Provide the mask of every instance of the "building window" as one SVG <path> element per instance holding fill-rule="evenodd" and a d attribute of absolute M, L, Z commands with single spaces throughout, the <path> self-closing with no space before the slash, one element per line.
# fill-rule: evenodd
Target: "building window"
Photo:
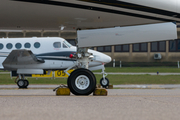
<path fill-rule="evenodd" d="M 114 51 L 117 52 L 129 52 L 129 45 L 118 45 L 114 46 Z"/>
<path fill-rule="evenodd" d="M 10 43 L 8 43 L 6 46 L 7 49 L 10 49 L 14 46 Z"/>
<path fill-rule="evenodd" d="M 158 42 L 152 42 L 151 45 L 151 49 L 152 53 L 154 50 L 155 52 L 158 51 Z"/>
<path fill-rule="evenodd" d="M 15 46 L 18 50 L 19 49 L 23 46 L 19 43 L 16 43 Z"/>
<path fill-rule="evenodd" d="M 166 52 L 166 41 L 160 41 L 158 42 L 151 42 L 151 52 Z"/>
<path fill-rule="evenodd" d="M 102 52 L 111 52 L 111 46 L 105 46 L 101 47 L 97 47 L 97 51 Z"/>
<path fill-rule="evenodd" d="M 169 52 L 180 52 L 180 40 L 172 40 L 170 41 L 169 42 Z"/>
<path fill-rule="evenodd" d="M 34 43 L 34 47 L 37 48 L 41 47 L 40 46 L 40 44 L 41 43 L 38 42 Z"/>
<path fill-rule="evenodd" d="M 31 46 L 31 44 L 29 43 L 25 43 L 24 46 L 26 48 L 30 48 Z"/>
<path fill-rule="evenodd" d="M 104 52 L 111 52 L 111 46 L 105 46 L 104 48 Z"/>
<path fill-rule="evenodd" d="M 0 43 L 0 50 L 3 49 L 4 45 Z"/>
<path fill-rule="evenodd" d="M 88 49 L 94 50 L 94 47 L 92 47 Z"/>
<path fill-rule="evenodd" d="M 166 49 L 166 41 L 162 41 L 160 42 L 159 43 L 159 51 L 164 51 L 165 53 Z"/>
<path fill-rule="evenodd" d="M 148 44 L 146 43 L 136 43 L 138 44 L 133 44 L 133 52 L 147 52 L 148 46 Z"/>
<path fill-rule="evenodd" d="M 104 47 L 97 47 L 97 51 L 102 52 L 104 51 Z"/>

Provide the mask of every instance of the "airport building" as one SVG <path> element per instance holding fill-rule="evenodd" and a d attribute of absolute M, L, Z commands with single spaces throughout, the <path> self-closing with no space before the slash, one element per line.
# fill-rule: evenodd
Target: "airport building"
<path fill-rule="evenodd" d="M 117 61 L 134 62 L 175 62 L 180 61 L 180 39 L 175 40 L 161 41 L 144 43 L 132 44 L 123 45 L 107 46 L 102 46 L 91 48 L 92 49 L 102 52 L 110 56 Z M 61 37 L 65 39 L 71 43 L 73 45 L 75 45 L 76 32 L 72 31 L 40 31 L 36 30 L 32 31 L 26 31 L 28 30 L 24 31 L 14 31 L 9 32 L 7 31 L 0 31 L 0 38 L 8 38 L 29 37 Z M 180 28 L 178 28 L 178 38 L 180 38 Z"/>

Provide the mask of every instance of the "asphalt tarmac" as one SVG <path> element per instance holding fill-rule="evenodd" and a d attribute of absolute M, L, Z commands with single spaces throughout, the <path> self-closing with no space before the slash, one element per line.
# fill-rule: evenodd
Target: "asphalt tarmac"
<path fill-rule="evenodd" d="M 19 119 L 26 120 L 179 120 L 180 116 L 180 93 L 179 89 L 108 89 L 108 96 L 95 96 L 91 95 L 87 96 L 75 96 L 71 94 L 70 96 L 56 96 L 52 89 L 0 89 L 0 119 L 3 120 L 21 120 Z"/>

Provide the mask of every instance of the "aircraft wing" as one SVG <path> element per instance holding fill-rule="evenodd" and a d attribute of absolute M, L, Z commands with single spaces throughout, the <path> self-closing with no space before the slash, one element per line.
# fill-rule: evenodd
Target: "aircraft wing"
<path fill-rule="evenodd" d="M 8 67 L 12 65 L 24 65 L 35 64 L 44 63 L 45 61 L 36 57 L 32 52 L 33 51 L 22 49 L 24 50 L 13 50 L 4 61 L 3 64 L 4 68 L 6 69 Z"/>

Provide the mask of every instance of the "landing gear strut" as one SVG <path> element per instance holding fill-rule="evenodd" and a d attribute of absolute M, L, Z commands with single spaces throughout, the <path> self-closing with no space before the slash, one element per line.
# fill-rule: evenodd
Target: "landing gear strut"
<path fill-rule="evenodd" d="M 84 47 L 85 48 L 81 48 L 77 46 L 77 51 L 75 55 L 71 55 L 70 59 L 71 58 L 73 57 L 77 59 L 77 61 L 71 66 L 65 70 L 64 71 L 65 73 L 69 75 L 67 82 L 69 88 L 72 93 L 76 95 L 88 95 L 92 93 L 95 90 L 96 86 L 96 79 L 93 73 L 89 70 L 88 71 L 89 63 L 90 62 L 92 62 L 94 60 L 92 55 L 93 54 L 88 52 L 88 48 Z M 70 74 L 66 71 L 73 68 L 78 68 L 75 70 Z M 105 68 L 103 67 L 103 77 L 104 79 L 107 74 L 104 71 Z M 109 85 L 109 82 L 108 83 Z"/>
<path fill-rule="evenodd" d="M 106 78 L 107 74 L 105 71 L 105 69 L 104 64 L 102 70 L 103 78 L 101 78 L 100 83 L 103 88 L 107 88 L 109 85 L 109 80 Z"/>

